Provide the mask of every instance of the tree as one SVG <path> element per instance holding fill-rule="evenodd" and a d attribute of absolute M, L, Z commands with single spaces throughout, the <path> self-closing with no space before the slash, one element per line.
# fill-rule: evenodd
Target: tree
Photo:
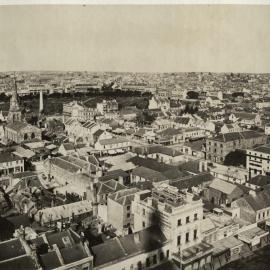
<path fill-rule="evenodd" d="M 187 94 L 187 98 L 190 99 L 198 99 L 199 95 L 199 93 L 195 91 L 188 91 Z"/>
<path fill-rule="evenodd" d="M 156 116 L 153 115 L 146 111 L 142 111 L 144 112 L 138 114 L 136 119 L 139 125 L 151 124 L 155 121 L 156 117 Z"/>
<path fill-rule="evenodd" d="M 224 161 L 224 165 L 231 166 L 241 166 L 241 165 L 245 167 L 246 165 L 246 155 L 245 151 L 241 150 L 236 150 L 231 152 L 226 155 Z"/>

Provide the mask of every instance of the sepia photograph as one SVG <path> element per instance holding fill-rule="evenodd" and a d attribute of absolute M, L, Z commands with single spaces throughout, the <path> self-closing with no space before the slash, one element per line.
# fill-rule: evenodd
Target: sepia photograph
<path fill-rule="evenodd" d="M 77 0 L 0 0 L 0 270 L 219 270 L 270 270 L 270 1 L 247 1 L 143 0 Z"/>

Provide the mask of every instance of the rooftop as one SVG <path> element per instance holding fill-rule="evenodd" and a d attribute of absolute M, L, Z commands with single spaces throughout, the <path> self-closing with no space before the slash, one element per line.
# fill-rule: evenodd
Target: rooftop
<path fill-rule="evenodd" d="M 224 142 L 228 142 L 238 140 L 249 139 L 261 137 L 266 135 L 263 134 L 255 131 L 249 130 L 245 131 L 239 132 L 233 132 L 222 134 L 219 135 L 209 140 L 212 140 Z"/>
<path fill-rule="evenodd" d="M 214 179 L 212 183 L 210 184 L 209 188 L 212 188 L 216 190 L 221 191 L 221 192 L 229 195 L 230 194 L 237 188 L 237 186 L 231 183 L 224 181 L 220 179 Z"/>
<path fill-rule="evenodd" d="M 218 254 L 224 251 L 235 248 L 235 247 L 242 246 L 243 244 L 243 242 L 237 239 L 233 236 L 232 236 L 221 239 L 215 242 L 214 247 L 213 253 L 216 254 Z"/>
<path fill-rule="evenodd" d="M 266 144 L 266 145 L 256 147 L 252 149 L 252 151 L 261 152 L 261 153 L 270 154 L 270 144 Z"/>
<path fill-rule="evenodd" d="M 258 186 L 262 186 L 260 187 L 270 184 L 270 176 L 262 175 L 256 175 L 256 176 L 252 178 L 247 182 L 250 184 L 251 184 Z"/>
<path fill-rule="evenodd" d="M 19 157 L 10 152 L 1 152 L 0 155 L 0 163 L 10 162 L 14 161 L 21 160 L 23 159 Z"/>
<path fill-rule="evenodd" d="M 0 262 L 6 260 L 21 256 L 26 254 L 26 252 L 20 240 L 18 239 L 13 239 L 11 240 L 3 242 L 0 242 Z"/>
<path fill-rule="evenodd" d="M 136 233 L 132 234 L 119 238 L 115 238 L 98 245 L 92 247 L 92 252 L 94 255 L 94 263 L 95 267 L 108 264 L 122 260 L 136 255 L 142 253 L 148 252 L 162 248 L 167 242 L 167 239 L 159 228 L 154 226 L 143 230 Z M 106 254 L 106 256 L 103 255 Z"/>
<path fill-rule="evenodd" d="M 16 270 L 34 270 L 38 269 L 37 263 L 33 257 L 26 255 L 21 257 L 15 258 L 11 260 L 3 262 L 0 262 L 0 270 Z"/>

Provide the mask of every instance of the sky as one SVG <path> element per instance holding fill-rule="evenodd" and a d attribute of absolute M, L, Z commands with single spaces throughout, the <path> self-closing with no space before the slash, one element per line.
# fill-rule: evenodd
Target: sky
<path fill-rule="evenodd" d="M 50 6 L 0 6 L 0 71 L 24 71 L 47 70 L 60 71 L 98 71 L 143 72 L 238 72 L 270 73 L 270 6 L 208 5 L 126 6 L 122 5 L 106 6 Z"/>

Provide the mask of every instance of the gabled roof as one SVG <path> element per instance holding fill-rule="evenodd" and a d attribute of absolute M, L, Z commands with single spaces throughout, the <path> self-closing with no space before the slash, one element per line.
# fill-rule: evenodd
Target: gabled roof
<path fill-rule="evenodd" d="M 109 194 L 126 188 L 125 186 L 121 184 L 117 181 L 113 179 L 111 179 L 109 180 L 104 182 L 100 182 L 96 183 L 97 187 L 97 195 Z"/>
<path fill-rule="evenodd" d="M 232 193 L 237 187 L 237 186 L 231 183 L 218 179 L 214 179 L 212 183 L 209 186 L 209 188 L 212 188 L 228 195 Z"/>
<path fill-rule="evenodd" d="M 24 129 L 26 128 L 30 128 L 34 131 L 38 131 L 41 130 L 37 127 L 24 122 L 18 122 L 20 121 L 12 123 L 11 123 L 6 126 L 6 128 L 12 129 L 13 130 L 17 132 L 19 132 Z"/>
<path fill-rule="evenodd" d="M 255 195 L 251 195 L 251 194 L 237 200 L 236 203 L 238 204 L 242 202 L 244 202 L 248 203 L 253 210 L 256 211 L 266 208 L 270 207 L 270 189 L 266 189 L 260 192 Z"/>

